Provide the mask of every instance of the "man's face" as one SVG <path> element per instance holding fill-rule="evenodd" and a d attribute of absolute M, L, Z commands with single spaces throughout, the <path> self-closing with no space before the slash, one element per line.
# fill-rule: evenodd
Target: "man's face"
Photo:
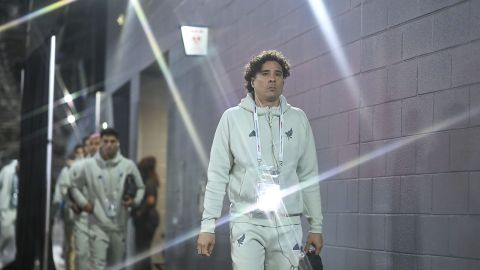
<path fill-rule="evenodd" d="M 83 149 L 85 155 L 90 154 L 90 139 L 88 139 L 84 142 Z"/>
<path fill-rule="evenodd" d="M 89 152 L 91 156 L 95 155 L 99 148 L 101 143 L 101 139 L 98 135 L 97 137 L 93 137 L 89 139 L 90 143 L 90 152 Z"/>
<path fill-rule="evenodd" d="M 276 102 L 279 98 L 283 91 L 284 81 L 282 68 L 280 64 L 275 61 L 266 61 L 262 66 L 259 72 L 255 76 L 252 81 L 252 86 L 253 86 L 256 98 L 262 103 Z"/>
<path fill-rule="evenodd" d="M 118 139 L 114 136 L 110 135 L 106 135 L 101 138 L 102 144 L 102 152 L 105 158 L 113 158 L 116 154 L 118 150 Z"/>
<path fill-rule="evenodd" d="M 80 159 L 84 157 L 84 149 L 81 147 L 79 147 L 75 149 L 75 159 Z"/>

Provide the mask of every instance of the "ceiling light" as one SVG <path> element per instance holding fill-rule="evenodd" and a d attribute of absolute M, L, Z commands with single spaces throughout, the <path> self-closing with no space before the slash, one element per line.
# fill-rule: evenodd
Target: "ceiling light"
<path fill-rule="evenodd" d="M 73 98 L 70 94 L 68 94 L 64 96 L 64 101 L 67 103 L 72 102 Z"/>
<path fill-rule="evenodd" d="M 75 122 L 76 120 L 76 119 L 74 115 L 70 115 L 67 117 L 67 121 L 71 124 Z"/>
<path fill-rule="evenodd" d="M 125 23 L 125 18 L 124 14 L 120 14 L 117 18 L 117 20 L 116 21 L 119 26 L 123 26 Z"/>

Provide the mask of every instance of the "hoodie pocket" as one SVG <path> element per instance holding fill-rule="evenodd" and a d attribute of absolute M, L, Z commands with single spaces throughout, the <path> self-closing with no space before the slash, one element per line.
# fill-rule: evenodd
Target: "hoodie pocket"
<path fill-rule="evenodd" d="M 242 179 L 242 183 L 240 192 L 239 193 L 240 199 L 241 197 L 241 202 L 254 203 L 256 200 L 255 187 L 257 175 L 256 171 L 248 170 L 247 169 Z"/>
<path fill-rule="evenodd" d="M 234 172 L 230 175 L 229 194 L 231 201 L 238 203 L 251 203 L 255 201 L 255 194 L 256 172 L 253 172 L 244 168 L 242 168 Z"/>
<path fill-rule="evenodd" d="M 238 194 L 241 199 L 242 195 L 242 191 L 244 187 L 246 177 L 247 173 L 247 171 L 244 167 L 243 169 L 243 173 L 240 184 Z"/>
<path fill-rule="evenodd" d="M 240 168 L 236 167 L 238 168 L 234 168 L 229 176 L 228 193 L 228 195 L 231 201 L 237 201 L 240 196 L 241 191 L 243 186 L 244 178 L 245 178 L 246 170 L 245 168 Z"/>

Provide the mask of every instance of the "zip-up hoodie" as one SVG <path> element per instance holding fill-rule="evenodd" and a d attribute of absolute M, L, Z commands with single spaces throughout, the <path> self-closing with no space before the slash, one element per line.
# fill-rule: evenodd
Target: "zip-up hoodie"
<path fill-rule="evenodd" d="M 78 198 L 77 193 L 75 193 L 72 187 L 72 182 L 71 178 L 73 174 L 72 171 L 75 170 L 79 171 L 82 167 L 84 162 L 92 157 L 88 156 L 78 160 L 75 160 L 69 169 L 68 172 L 65 183 L 67 190 L 67 196 L 69 203 L 74 203 L 78 205 L 77 198 Z M 74 225 L 76 229 L 85 233 L 88 233 L 88 218 L 89 214 L 83 211 L 77 214 L 75 213 L 72 214 L 72 220 L 74 221 Z M 88 194 L 87 185 L 83 185 L 81 190 L 82 190 L 81 194 Z M 73 202 L 69 201 L 73 199 Z M 71 195 L 73 198 L 70 197 L 70 193 Z"/>
<path fill-rule="evenodd" d="M 124 231 L 126 228 L 129 214 L 127 208 L 122 205 L 122 197 L 124 190 L 124 185 L 127 175 L 133 174 L 137 188 L 137 192 L 133 202 L 135 206 L 140 204 L 144 194 L 144 185 L 140 174 L 134 162 L 125 158 L 118 152 L 114 158 L 109 160 L 104 160 L 98 151 L 94 157 L 86 159 L 82 162 L 74 165 L 70 170 L 70 174 L 73 194 L 76 203 L 83 207 L 89 202 L 94 202 L 94 210 L 93 215 L 89 215 L 89 222 L 94 224 L 105 230 L 112 231 Z M 109 218 L 105 212 L 109 204 L 106 199 L 109 199 L 116 206 L 117 214 L 114 218 Z M 86 185 L 87 195 L 81 192 Z"/>
<path fill-rule="evenodd" d="M 300 223 L 300 214 L 305 215 L 310 225 L 310 232 L 317 233 L 322 233 L 322 217 L 316 151 L 313 135 L 308 119 L 303 111 L 288 104 L 284 96 L 280 96 L 282 112 L 279 107 L 257 107 L 262 158 L 262 165 L 280 167 L 280 173 L 279 182 L 281 190 L 289 194 L 283 198 L 284 207 L 279 210 L 274 223 L 270 219 L 256 218 L 251 215 L 252 209 L 256 202 L 256 192 L 255 188 L 258 177 L 258 168 L 254 122 L 254 111 L 255 103 L 251 96 L 247 95 L 238 106 L 226 110 L 220 120 L 213 140 L 208 171 L 208 179 L 205 195 L 201 231 L 213 233 L 216 220 L 220 217 L 226 188 L 230 202 L 230 212 L 234 222 L 246 222 L 259 225 L 274 226 Z M 283 166 L 278 166 L 278 155 L 280 147 L 279 132 L 280 113 L 283 113 L 283 137 L 284 151 Z"/>

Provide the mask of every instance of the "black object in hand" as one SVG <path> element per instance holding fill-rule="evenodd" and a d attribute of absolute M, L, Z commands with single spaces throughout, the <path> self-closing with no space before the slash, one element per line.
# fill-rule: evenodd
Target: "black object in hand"
<path fill-rule="evenodd" d="M 134 178 L 133 174 L 128 174 L 126 177 L 125 183 L 124 186 L 124 192 L 123 196 L 124 200 L 128 200 L 128 198 L 135 198 L 137 191 L 137 186 L 135 182 L 135 178 Z"/>
<path fill-rule="evenodd" d="M 304 257 L 300 259 L 299 266 L 299 270 L 323 270 L 323 264 L 320 255 L 316 255 L 315 252 L 308 252 Z"/>

